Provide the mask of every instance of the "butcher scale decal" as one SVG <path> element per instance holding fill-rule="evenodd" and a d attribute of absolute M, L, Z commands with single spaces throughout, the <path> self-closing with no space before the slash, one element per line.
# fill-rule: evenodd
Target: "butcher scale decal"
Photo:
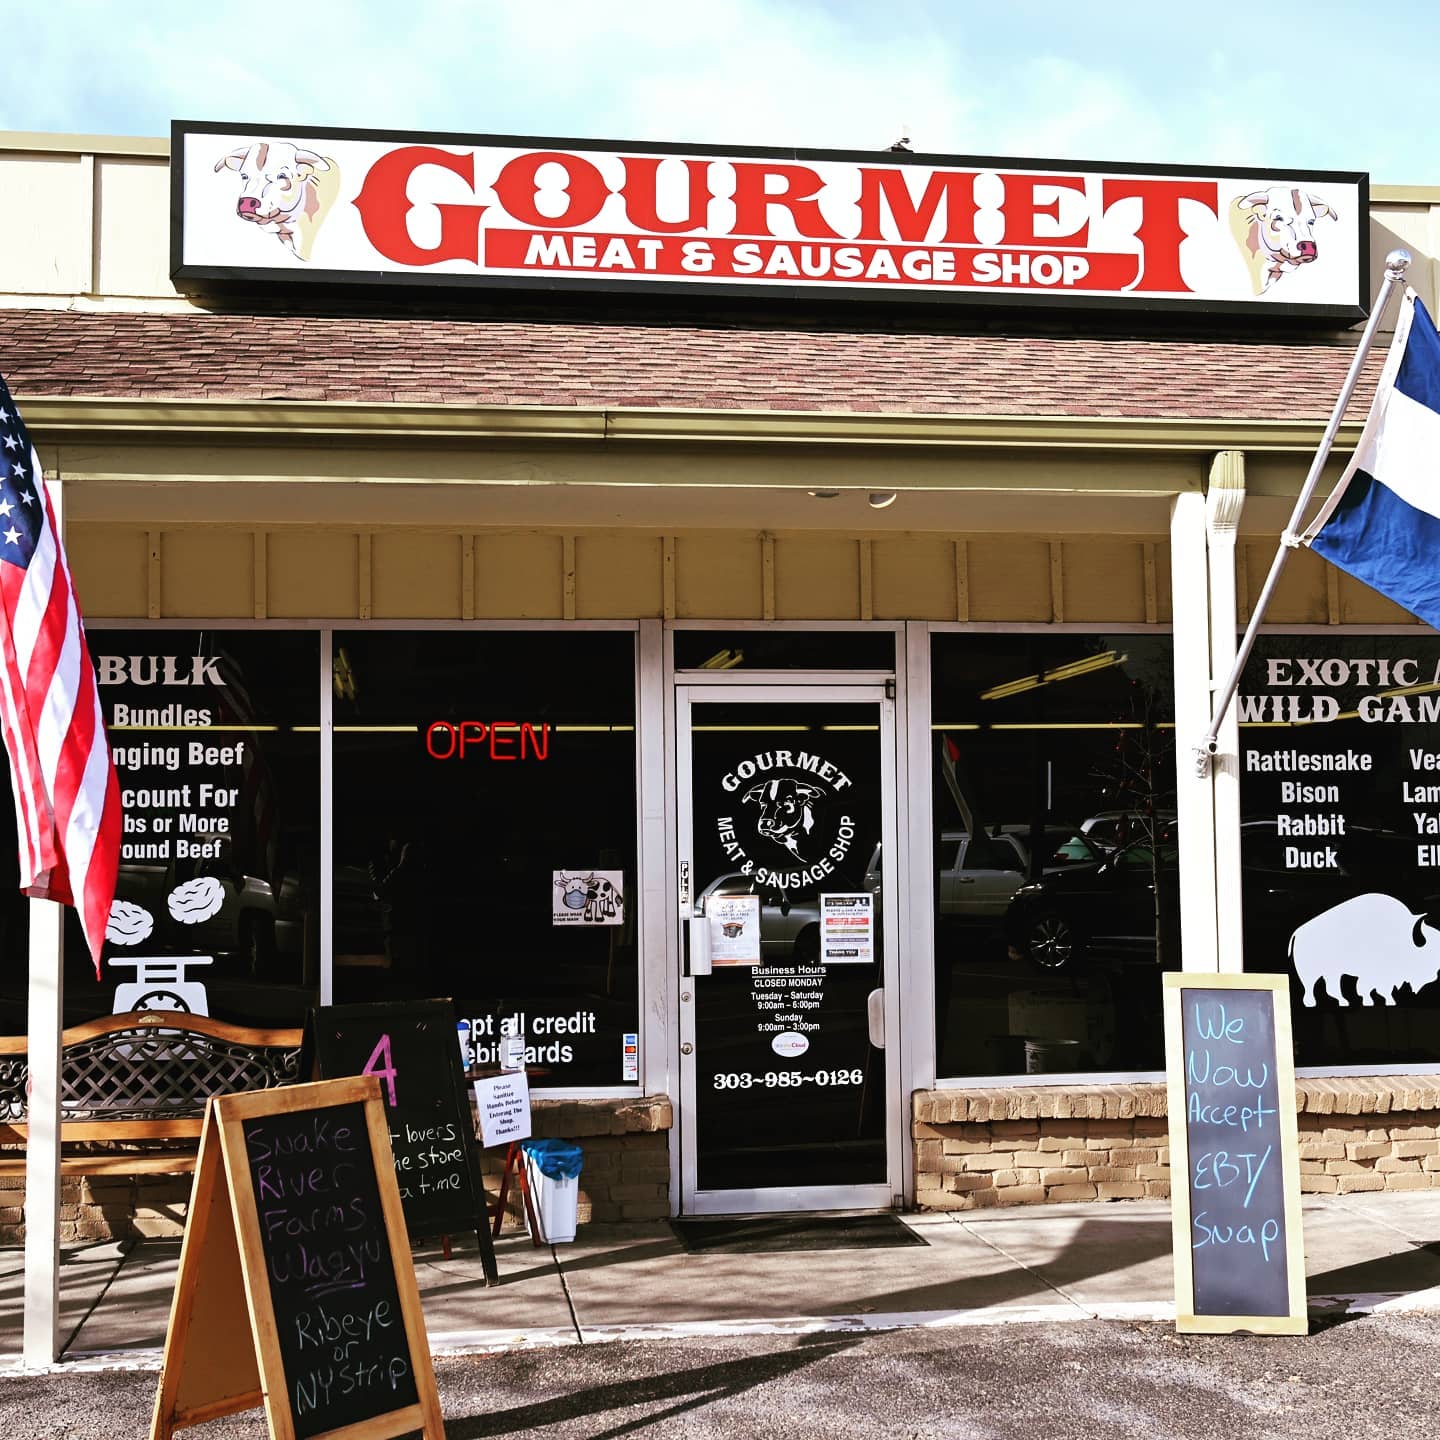
<path fill-rule="evenodd" d="M 848 775 L 824 757 L 802 750 L 775 749 L 761 752 L 740 762 L 722 777 L 721 788 L 739 804 L 716 820 L 718 840 L 728 861 L 742 874 L 765 889 L 782 892 L 797 891 L 818 885 L 833 875 L 852 849 L 857 823 L 847 809 L 844 794 L 853 785 Z"/>

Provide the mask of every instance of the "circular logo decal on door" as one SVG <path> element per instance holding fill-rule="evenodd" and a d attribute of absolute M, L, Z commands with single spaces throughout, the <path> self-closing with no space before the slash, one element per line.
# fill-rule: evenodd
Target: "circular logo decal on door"
<path fill-rule="evenodd" d="M 717 816 L 717 835 L 725 854 L 740 872 L 767 889 L 785 891 L 822 883 L 845 860 L 854 842 L 855 826 L 842 794 L 853 785 L 848 775 L 832 763 L 810 752 L 779 749 L 763 751 L 743 760 L 724 775 L 720 784 L 731 801 L 728 812 Z"/>
<path fill-rule="evenodd" d="M 772 1050 L 779 1056 L 791 1058 L 800 1056 L 808 1051 L 810 1043 L 807 1037 L 797 1032 L 783 1032 L 774 1036 L 771 1042 Z"/>

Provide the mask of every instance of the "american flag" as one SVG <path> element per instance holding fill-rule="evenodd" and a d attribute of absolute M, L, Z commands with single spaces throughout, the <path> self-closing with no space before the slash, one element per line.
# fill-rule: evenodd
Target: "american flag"
<path fill-rule="evenodd" d="M 0 671 L 0 722 L 10 759 L 18 825 L 21 890 L 28 895 L 76 906 L 98 975 L 103 941 L 116 886 L 122 826 L 118 787 L 103 723 L 99 694 L 81 618 L 53 510 L 28 433 L 4 381 L 0 377 L 0 639 L 4 649 Z"/>

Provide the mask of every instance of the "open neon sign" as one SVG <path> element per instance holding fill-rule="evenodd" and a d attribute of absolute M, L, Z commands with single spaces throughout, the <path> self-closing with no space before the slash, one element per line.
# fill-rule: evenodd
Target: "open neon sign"
<path fill-rule="evenodd" d="M 426 731 L 425 741 L 428 754 L 438 760 L 465 759 L 477 753 L 495 761 L 548 760 L 551 726 L 547 723 L 536 726 L 528 722 L 463 720 L 457 722 L 437 721 L 430 724 Z"/>

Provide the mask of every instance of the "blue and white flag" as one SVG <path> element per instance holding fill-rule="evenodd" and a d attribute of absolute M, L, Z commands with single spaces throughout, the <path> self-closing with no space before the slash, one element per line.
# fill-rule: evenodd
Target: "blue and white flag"
<path fill-rule="evenodd" d="M 1334 490 L 1301 539 L 1310 549 L 1440 630 L 1440 334 L 1413 290 L 1407 290 L 1401 305 L 1393 341 L 1357 448 Z"/>

